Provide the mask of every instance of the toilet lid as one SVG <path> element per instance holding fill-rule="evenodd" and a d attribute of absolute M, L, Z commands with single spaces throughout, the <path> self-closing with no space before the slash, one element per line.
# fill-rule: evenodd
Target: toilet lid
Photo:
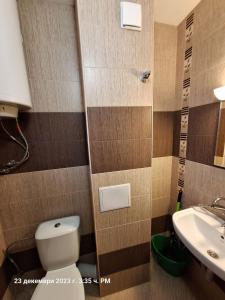
<path fill-rule="evenodd" d="M 35 290 L 31 300 L 66 300 L 64 299 L 71 300 L 84 300 L 85 298 L 84 289 L 81 276 L 79 271 L 75 264 L 64 268 L 47 272 L 46 276 L 42 278 L 42 282 L 39 283 Z"/>

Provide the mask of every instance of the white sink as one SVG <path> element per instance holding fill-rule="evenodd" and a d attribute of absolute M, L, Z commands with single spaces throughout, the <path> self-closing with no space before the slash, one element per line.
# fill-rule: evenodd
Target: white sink
<path fill-rule="evenodd" d="M 179 238 L 190 251 L 195 256 L 209 269 L 214 273 L 224 280 L 225 280 L 225 229 L 220 225 L 225 224 L 223 220 L 218 218 L 213 214 L 209 212 L 203 208 L 197 207 L 193 207 L 177 212 L 173 215 L 173 222 L 174 228 Z M 215 254 L 219 257 L 210 257 L 209 251 L 213 255 Z"/>

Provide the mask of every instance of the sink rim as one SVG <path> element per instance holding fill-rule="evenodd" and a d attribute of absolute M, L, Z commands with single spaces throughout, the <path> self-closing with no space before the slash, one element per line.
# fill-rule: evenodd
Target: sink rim
<path fill-rule="evenodd" d="M 200 207 L 196 206 L 195 207 L 191 207 L 180 211 L 173 214 L 172 218 L 175 231 L 180 239 L 193 255 L 200 261 L 209 269 L 218 276 L 224 280 L 225 280 L 225 258 L 218 259 L 213 258 L 208 254 L 203 252 L 203 248 L 202 248 L 194 243 L 196 238 L 191 239 L 186 237 L 187 233 L 182 230 L 185 228 L 179 228 L 179 221 L 185 216 L 191 216 L 195 215 L 202 220 L 207 223 L 209 222 L 208 226 L 215 225 L 212 227 L 219 228 L 225 221 L 216 216 L 213 213 L 206 211 Z M 221 266 L 221 259 L 224 262 Z M 211 246 L 209 246 L 209 249 L 213 250 Z M 218 236 L 220 233 L 218 230 Z M 222 248 L 221 252 L 224 250 Z M 220 244 L 218 243 L 217 247 Z M 225 248 L 225 242 L 224 245 Z M 186 229 L 189 230 L 191 229 Z M 210 237 L 205 237 L 208 238 Z"/>

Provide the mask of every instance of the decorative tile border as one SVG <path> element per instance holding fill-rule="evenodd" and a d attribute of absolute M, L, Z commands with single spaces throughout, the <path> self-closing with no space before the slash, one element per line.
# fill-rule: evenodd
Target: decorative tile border
<path fill-rule="evenodd" d="M 182 104 L 181 116 L 180 137 L 179 157 L 178 174 L 178 190 L 184 190 L 184 181 L 185 165 L 187 150 L 188 129 L 189 111 L 189 99 L 190 95 L 191 83 L 190 73 L 192 65 L 192 48 L 191 43 L 193 35 L 194 25 L 194 13 L 192 13 L 186 20 L 185 42 L 185 46 L 184 69 L 183 83 Z"/>

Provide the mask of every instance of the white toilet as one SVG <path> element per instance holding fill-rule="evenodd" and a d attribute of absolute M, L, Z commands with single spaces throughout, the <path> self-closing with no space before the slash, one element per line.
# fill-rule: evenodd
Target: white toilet
<path fill-rule="evenodd" d="M 70 217 L 63 218 L 45 222 L 39 225 L 35 235 L 36 243 L 40 259 L 43 267 L 47 272 L 46 276 L 42 280 L 37 286 L 31 299 L 34 300 L 85 300 L 84 287 L 82 281 L 81 275 L 76 265 L 79 255 L 80 238 L 79 234 L 80 216 L 72 216 Z"/>

